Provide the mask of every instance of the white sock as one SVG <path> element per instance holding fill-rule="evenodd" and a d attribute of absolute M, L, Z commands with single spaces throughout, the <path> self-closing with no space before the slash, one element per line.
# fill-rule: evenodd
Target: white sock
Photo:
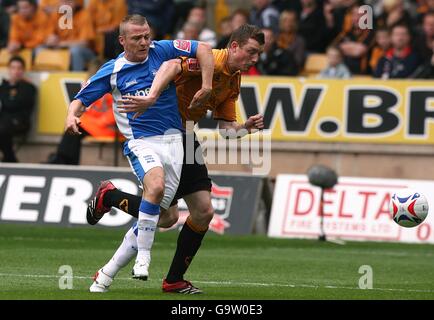
<path fill-rule="evenodd" d="M 121 244 L 113 256 L 110 260 L 102 269 L 103 273 L 113 278 L 115 277 L 119 270 L 127 265 L 133 258 L 137 253 L 137 240 L 133 228 L 130 228 L 126 234 Z"/>
<path fill-rule="evenodd" d="M 159 215 L 152 215 L 141 212 L 139 212 L 138 226 L 137 245 L 138 250 L 137 257 L 138 260 L 144 260 L 142 259 L 150 260 L 150 255 L 151 249 L 153 245 L 155 233 L 157 226 Z"/>

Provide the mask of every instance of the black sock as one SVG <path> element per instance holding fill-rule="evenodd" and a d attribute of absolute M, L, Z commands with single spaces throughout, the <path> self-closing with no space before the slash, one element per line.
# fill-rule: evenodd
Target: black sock
<path fill-rule="evenodd" d="M 105 193 L 103 201 L 104 206 L 109 207 L 115 207 L 119 209 L 136 218 L 138 218 L 140 204 L 141 202 L 141 196 L 138 196 L 131 194 L 123 192 L 117 189 L 111 190 Z"/>
<path fill-rule="evenodd" d="M 166 279 L 167 283 L 174 283 L 183 280 L 183 277 L 198 250 L 201 245 L 202 240 L 207 230 L 200 232 L 196 231 L 191 228 L 188 222 L 190 218 L 188 218 L 181 231 L 179 234 L 178 238 L 176 251 L 173 259 L 168 273 Z"/>

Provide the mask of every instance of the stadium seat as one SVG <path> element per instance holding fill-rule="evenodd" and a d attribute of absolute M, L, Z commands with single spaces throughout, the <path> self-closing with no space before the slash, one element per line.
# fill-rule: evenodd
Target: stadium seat
<path fill-rule="evenodd" d="M 26 66 L 27 71 L 32 70 L 32 50 L 30 49 L 23 49 L 17 54 L 24 59 Z M 4 69 L 7 68 L 8 62 L 12 55 L 11 55 L 7 49 L 1 49 L 0 52 L 0 69 Z"/>
<path fill-rule="evenodd" d="M 70 53 L 68 49 L 43 49 L 36 54 L 35 61 L 34 60 L 33 70 L 40 71 L 68 71 L 70 64 Z"/>
<path fill-rule="evenodd" d="M 326 54 L 315 54 L 317 53 L 308 55 L 302 75 L 306 76 L 310 76 L 318 74 L 322 70 L 327 67 L 328 62 Z"/>

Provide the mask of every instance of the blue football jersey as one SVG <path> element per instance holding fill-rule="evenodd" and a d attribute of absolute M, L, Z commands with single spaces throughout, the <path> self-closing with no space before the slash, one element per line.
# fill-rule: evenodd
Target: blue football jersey
<path fill-rule="evenodd" d="M 152 41 L 146 61 L 140 62 L 130 62 L 124 57 L 124 53 L 103 65 L 88 81 L 75 97 L 87 107 L 107 93 L 112 93 L 114 102 L 113 111 L 119 130 L 128 140 L 143 137 L 161 135 L 172 129 L 184 131 L 179 111 L 175 85 L 173 81 L 162 93 L 155 104 L 147 109 L 141 116 L 133 120 L 134 112 L 128 113 L 119 113 L 116 102 L 124 95 L 147 96 L 156 73 L 163 62 L 181 56 L 195 57 L 198 45 L 198 41 L 182 40 Z"/>

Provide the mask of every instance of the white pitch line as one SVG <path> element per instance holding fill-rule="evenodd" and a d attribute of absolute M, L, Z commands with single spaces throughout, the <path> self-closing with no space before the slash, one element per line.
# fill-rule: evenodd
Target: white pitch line
<path fill-rule="evenodd" d="M 301 288 L 324 289 L 334 289 L 357 290 L 363 290 L 356 287 L 334 286 L 330 285 L 319 286 L 321 285 L 299 284 L 273 283 L 240 282 L 232 281 L 205 281 L 195 280 L 194 283 L 199 283 L 213 285 L 241 286 L 256 287 L 278 287 Z M 363 289 L 366 290 L 400 292 L 409 292 L 430 293 L 434 293 L 434 290 L 409 289 L 395 288 L 374 288 L 370 289 Z M 40 275 L 18 274 L 0 273 L 0 277 L 17 277 L 40 278 L 58 278 L 63 277 L 67 278 L 66 276 L 56 275 Z M 94 277 L 84 276 L 78 276 L 74 275 L 73 278 L 80 279 L 85 279 L 90 280 Z M 115 280 L 132 281 L 137 282 L 137 279 L 127 278 L 115 278 Z M 147 281 L 152 281 L 152 279 L 148 279 Z M 157 281 L 161 282 L 163 279 Z"/>

